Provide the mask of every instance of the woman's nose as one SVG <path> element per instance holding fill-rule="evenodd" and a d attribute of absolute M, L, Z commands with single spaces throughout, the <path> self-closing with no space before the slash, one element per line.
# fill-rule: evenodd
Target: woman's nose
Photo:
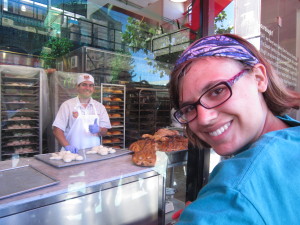
<path fill-rule="evenodd" d="M 217 110 L 213 108 L 214 109 L 207 109 L 200 105 L 197 105 L 197 118 L 194 120 L 197 120 L 198 123 L 202 125 L 206 125 L 210 124 L 213 120 L 217 118 L 218 114 L 218 112 Z"/>

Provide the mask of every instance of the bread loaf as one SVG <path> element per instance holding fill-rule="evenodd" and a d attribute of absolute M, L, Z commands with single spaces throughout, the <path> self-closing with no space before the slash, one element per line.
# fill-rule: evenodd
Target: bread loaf
<path fill-rule="evenodd" d="M 111 141 L 114 142 L 121 142 L 121 139 L 117 138 L 112 138 Z"/>
<path fill-rule="evenodd" d="M 146 143 L 146 140 L 139 140 L 135 142 L 134 142 L 129 146 L 129 150 L 134 151 L 132 152 L 137 152 L 141 151 L 144 147 Z"/>
<path fill-rule="evenodd" d="M 120 109 L 120 106 L 116 105 L 113 105 L 109 108 L 114 109 Z"/>
<path fill-rule="evenodd" d="M 114 97 L 110 100 L 115 101 L 122 101 L 122 99 L 117 97 Z"/>
<path fill-rule="evenodd" d="M 109 97 L 103 97 L 103 101 L 111 101 L 111 98 Z"/>
<path fill-rule="evenodd" d="M 118 118 L 121 117 L 121 114 L 115 113 L 114 114 L 110 114 L 110 117 L 114 118 Z"/>
<path fill-rule="evenodd" d="M 157 141 L 153 139 L 142 139 L 132 143 L 129 147 L 129 150 L 136 152 L 141 150 L 146 149 L 152 148 L 157 151 L 161 151 L 168 152 L 173 151 L 186 150 L 188 146 L 188 139 L 181 136 L 178 136 L 174 137 L 168 137 L 162 141 L 160 140 Z"/>
<path fill-rule="evenodd" d="M 141 136 L 144 138 L 132 143 L 129 147 L 129 151 L 130 150 L 134 152 L 132 159 L 133 163 L 137 165 L 144 166 L 154 166 L 156 161 L 156 156 L 155 152 L 158 151 L 169 152 L 183 150 L 187 150 L 188 146 L 188 139 L 182 136 L 176 131 L 164 129 L 162 129 L 158 131 L 153 135 L 148 134 Z"/>
<path fill-rule="evenodd" d="M 155 150 L 150 148 L 151 149 L 146 149 L 142 151 L 136 152 L 135 153 L 132 157 L 132 161 L 137 165 L 142 166 L 154 166 L 156 161 L 156 152 Z"/>
<path fill-rule="evenodd" d="M 117 121 L 112 121 L 111 124 L 112 126 L 116 126 L 121 125 L 121 122 Z"/>

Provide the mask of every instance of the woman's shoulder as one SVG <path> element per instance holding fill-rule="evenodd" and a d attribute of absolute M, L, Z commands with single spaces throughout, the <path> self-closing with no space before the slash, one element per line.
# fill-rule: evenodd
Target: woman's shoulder
<path fill-rule="evenodd" d="M 269 174 L 276 170 L 272 164 L 274 162 L 280 162 L 278 165 L 286 166 L 291 159 L 300 158 L 300 126 L 295 126 L 289 128 L 268 133 L 262 136 L 261 138 L 238 154 L 228 159 L 221 161 L 214 169 L 211 174 L 210 179 L 213 185 L 221 185 L 239 189 L 243 185 L 250 180 L 257 179 L 256 175 L 268 171 Z M 255 174 L 253 174 L 254 170 Z"/>
<path fill-rule="evenodd" d="M 280 147 L 286 148 L 285 145 L 287 146 L 288 146 L 296 141 L 299 143 L 300 139 L 300 122 L 297 120 L 287 115 L 283 115 L 285 116 L 276 116 L 290 127 L 283 129 L 270 132 L 263 135 L 258 141 L 258 143 L 262 143 L 262 142 L 270 140 L 273 141 L 268 145 L 279 145 L 282 143 L 284 143 L 284 146 L 282 146 Z"/>
<path fill-rule="evenodd" d="M 230 202 L 237 202 L 248 209 L 248 203 L 255 208 L 264 219 L 277 217 L 278 221 L 283 214 L 288 215 L 286 211 L 280 212 L 283 209 L 288 211 L 288 207 L 276 207 L 282 205 L 286 198 L 293 204 L 291 205 L 296 205 L 294 198 L 297 187 L 300 185 L 300 172 L 298 160 L 300 157 L 300 126 L 296 126 L 268 133 L 264 135 L 253 144 L 243 151 L 231 158 L 222 161 L 216 166 L 211 174 L 208 184 L 199 192 L 199 199 L 208 199 L 213 197 L 216 204 L 225 200 L 231 208 Z M 292 178 L 287 187 L 286 182 L 287 176 Z M 272 201 L 272 210 L 266 210 L 269 206 Z M 273 217 L 270 217 L 271 213 Z"/>

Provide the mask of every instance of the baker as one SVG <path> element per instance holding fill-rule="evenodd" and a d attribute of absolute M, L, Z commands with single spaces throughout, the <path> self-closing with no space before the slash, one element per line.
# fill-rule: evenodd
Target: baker
<path fill-rule="evenodd" d="M 100 144 L 100 136 L 106 135 L 108 129 L 112 127 L 106 110 L 103 104 L 95 100 L 91 97 L 95 90 L 94 83 L 94 78 L 89 74 L 84 73 L 78 75 L 76 88 L 78 93 L 78 96 L 65 101 L 60 107 L 52 126 L 54 135 L 57 140 L 64 149 L 73 153 L 77 153 L 79 149 L 91 148 Z"/>

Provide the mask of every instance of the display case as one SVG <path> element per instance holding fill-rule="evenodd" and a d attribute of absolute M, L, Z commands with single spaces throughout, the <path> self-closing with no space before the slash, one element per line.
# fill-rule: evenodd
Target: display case
<path fill-rule="evenodd" d="M 1 66 L 0 69 L 1 80 L 0 78 L 1 86 L 1 147 L 0 156 L 1 160 L 9 159 L 15 156 L 31 156 L 35 154 L 41 154 L 43 151 L 42 145 L 43 141 L 42 139 L 43 133 L 43 110 L 47 110 L 47 108 L 42 108 L 45 104 L 42 99 L 42 92 L 43 88 L 42 75 L 43 70 L 33 68 L 17 66 Z M 46 95 L 48 89 L 45 87 Z M 45 100 L 47 103 L 47 98 Z"/>
<path fill-rule="evenodd" d="M 144 167 L 138 167 L 132 164 L 130 154 L 106 160 L 74 166 L 68 166 L 63 169 L 59 169 L 44 163 L 32 157 L 27 160 L 23 159 L 19 160 L 18 166 L 29 165 L 36 169 L 38 173 L 42 173 L 52 178 L 49 182 L 53 182 L 58 181 L 58 183 L 44 187 L 27 190 L 21 194 L 2 199 L 0 199 L 0 225 L 7 225 L 17 224 L 28 225 L 84 225 L 88 224 L 97 225 L 116 225 L 120 224 L 133 225 L 164 225 L 164 186 L 165 182 L 163 176 L 150 168 Z M 12 161 L 0 162 L 0 172 L 11 168 L 13 163 Z M 41 184 L 40 180 L 32 179 L 36 183 Z M 0 187 L 0 193 L 3 193 L 1 189 L 5 189 L 2 184 Z M 32 178 L 32 174 L 26 173 L 28 177 Z M 33 185 L 27 185 L 28 189 Z"/>
<path fill-rule="evenodd" d="M 127 87 L 126 98 L 127 99 L 126 106 L 126 145 L 130 145 L 131 143 L 140 139 L 143 134 L 151 134 L 155 133 L 158 129 L 166 127 L 170 125 L 170 114 L 171 108 L 169 95 L 167 89 L 159 88 L 146 88 L 134 87 L 129 89 Z"/>
<path fill-rule="evenodd" d="M 112 127 L 108 132 L 106 137 L 102 137 L 102 144 L 104 144 L 116 148 L 125 148 L 125 117 L 126 95 L 126 85 L 111 84 L 101 83 L 101 101 L 105 107 L 108 113 Z"/>

